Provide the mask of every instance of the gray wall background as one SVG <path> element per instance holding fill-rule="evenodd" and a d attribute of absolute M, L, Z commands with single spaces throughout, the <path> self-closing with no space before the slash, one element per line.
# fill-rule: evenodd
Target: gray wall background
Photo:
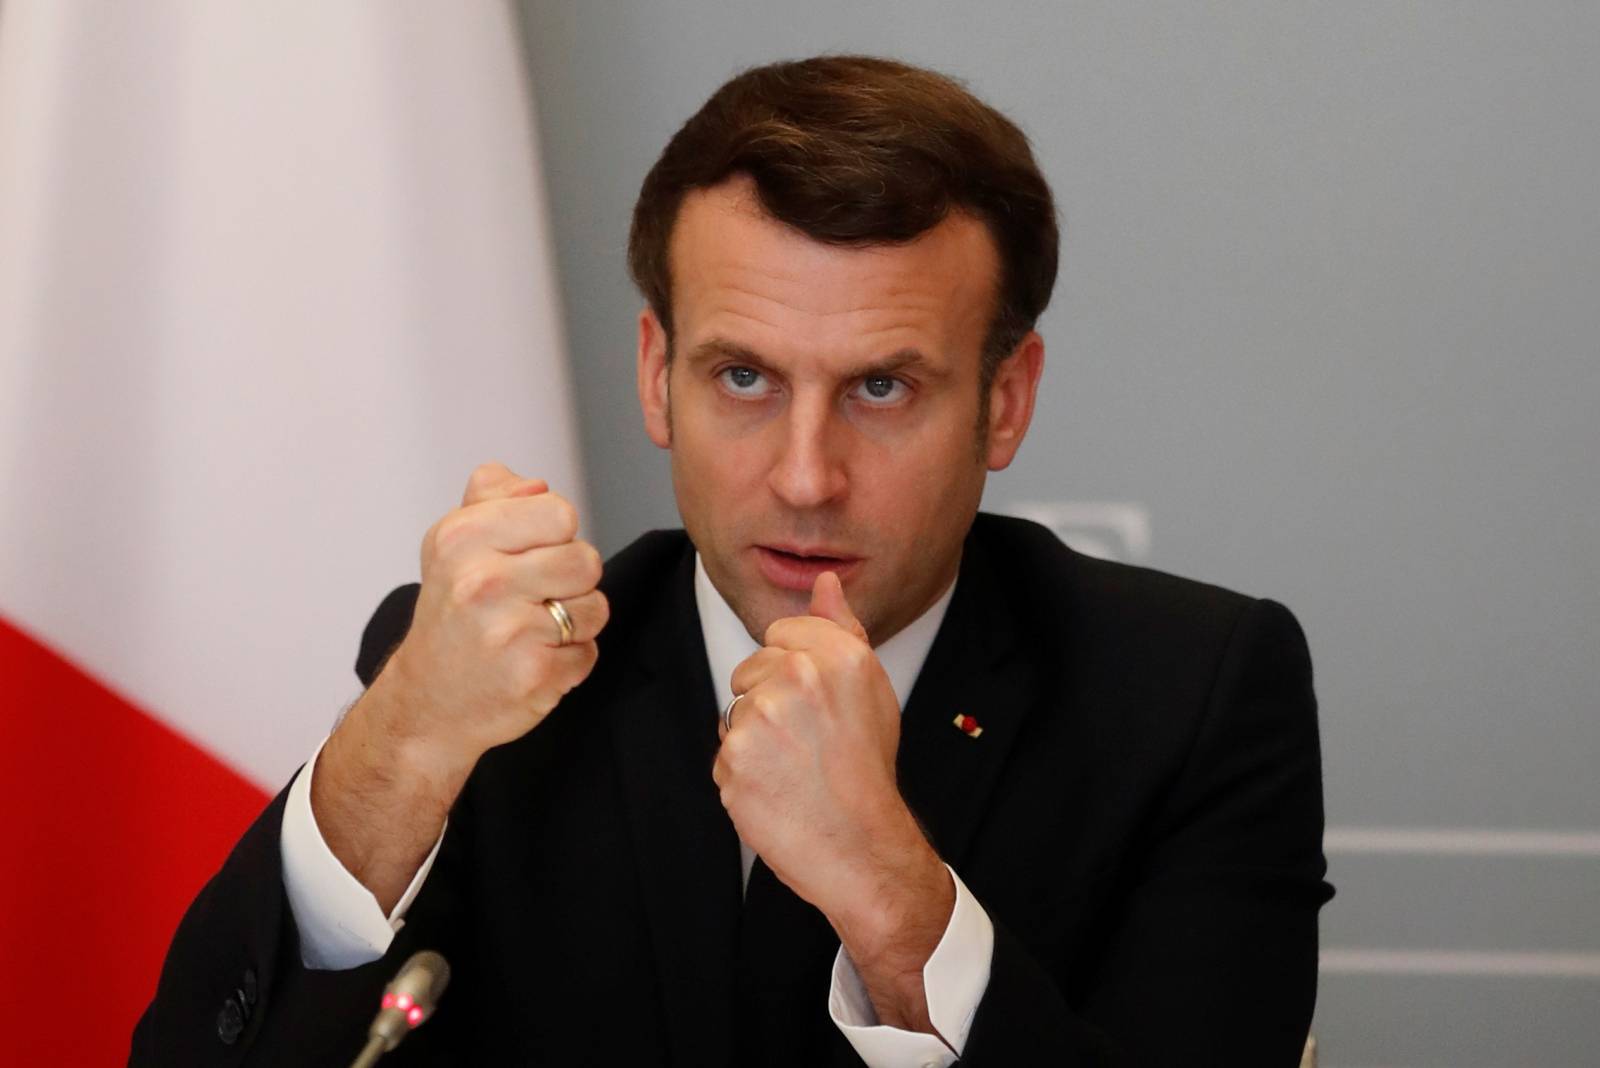
<path fill-rule="evenodd" d="M 676 525 L 666 465 L 640 430 L 632 376 L 634 295 L 622 252 L 636 186 L 666 139 L 716 85 L 743 65 L 820 51 L 869 51 L 924 63 L 960 77 L 1028 130 L 1063 208 L 1064 270 L 1042 329 L 1049 347 L 1039 415 L 1018 464 L 990 483 L 989 507 L 1051 515 L 1068 534 L 1116 555 L 1286 601 L 1306 625 L 1318 671 L 1335 900 L 1324 913 L 1324 965 L 1316 1027 L 1324 1066 L 1600 1064 L 1600 575 L 1600 432 L 1593 417 L 1600 389 L 1600 6 L 1584 3 L 980 3 L 522 2 L 546 163 L 588 471 L 592 535 L 609 552 L 650 526 Z"/>

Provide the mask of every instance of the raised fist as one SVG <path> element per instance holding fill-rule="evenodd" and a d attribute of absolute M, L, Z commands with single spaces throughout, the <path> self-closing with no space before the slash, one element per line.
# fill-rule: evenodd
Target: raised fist
<path fill-rule="evenodd" d="M 486 749 L 518 738 L 534 727 L 592 670 L 597 656 L 595 638 L 610 617 L 606 597 L 596 588 L 602 573 L 602 557 L 592 545 L 577 538 L 578 518 L 574 507 L 540 480 L 523 478 L 493 462 L 478 467 L 471 476 L 460 507 L 443 516 L 424 536 L 421 554 L 422 585 L 411 627 L 379 677 L 388 691 L 391 714 L 387 725 L 414 754 L 438 766 L 469 768 Z M 564 606 L 572 632 L 564 637 L 552 599 Z"/>

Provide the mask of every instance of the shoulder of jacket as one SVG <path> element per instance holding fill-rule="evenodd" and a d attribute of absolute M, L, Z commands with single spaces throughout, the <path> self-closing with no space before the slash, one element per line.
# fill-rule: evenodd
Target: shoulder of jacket
<path fill-rule="evenodd" d="M 611 598 L 631 596 L 634 592 L 668 580 L 676 566 L 681 563 L 686 552 L 692 552 L 692 545 L 683 529 L 660 529 L 646 532 L 605 560 L 600 588 Z"/>
<path fill-rule="evenodd" d="M 1076 621 L 1071 630 L 1081 637 L 1086 627 L 1101 633 L 1125 629 L 1189 627 L 1230 629 L 1256 598 L 1228 588 L 1149 567 L 1093 557 L 1068 547 L 1047 527 L 1028 520 L 980 512 L 973 525 L 973 537 L 1005 585 L 1013 591 L 1019 607 L 1038 620 Z"/>

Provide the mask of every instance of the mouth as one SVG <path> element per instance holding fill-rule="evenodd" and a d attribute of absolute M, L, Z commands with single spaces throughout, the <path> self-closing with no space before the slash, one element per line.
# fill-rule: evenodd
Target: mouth
<path fill-rule="evenodd" d="M 861 558 L 830 547 L 808 547 L 792 545 L 759 545 L 754 547 L 759 569 L 767 581 L 780 588 L 796 592 L 810 593 L 818 576 L 827 571 L 834 571 L 843 582 L 863 562 Z"/>

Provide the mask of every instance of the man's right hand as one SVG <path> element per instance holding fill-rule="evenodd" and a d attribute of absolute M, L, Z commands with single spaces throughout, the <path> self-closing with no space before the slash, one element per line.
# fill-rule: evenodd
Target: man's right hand
<path fill-rule="evenodd" d="M 472 473 L 461 507 L 444 516 L 427 532 L 422 545 L 422 585 L 411 627 L 383 671 L 392 677 L 396 699 L 385 710 L 386 728 L 412 750 L 411 759 L 447 775 L 464 777 L 486 749 L 518 738 L 539 723 L 569 690 L 586 678 L 597 660 L 595 638 L 609 617 L 605 595 L 597 590 L 603 562 L 594 546 L 576 539 L 578 520 L 574 507 L 539 480 L 523 479 L 501 465 L 488 463 Z M 561 599 L 575 630 L 569 643 L 563 646 L 558 625 L 545 600 Z"/>
<path fill-rule="evenodd" d="M 497 463 L 475 469 L 461 504 L 429 529 L 422 545 L 422 585 L 410 629 L 377 678 L 324 745 L 312 778 L 311 804 L 321 835 L 341 862 L 390 912 L 436 840 L 450 807 L 482 753 L 531 730 L 594 668 L 597 637 L 609 616 L 608 604 L 598 588 L 602 558 L 592 545 L 578 539 L 576 510 L 542 481 L 524 479 Z M 565 645 L 547 599 L 559 599 L 567 609 L 574 631 Z"/>

